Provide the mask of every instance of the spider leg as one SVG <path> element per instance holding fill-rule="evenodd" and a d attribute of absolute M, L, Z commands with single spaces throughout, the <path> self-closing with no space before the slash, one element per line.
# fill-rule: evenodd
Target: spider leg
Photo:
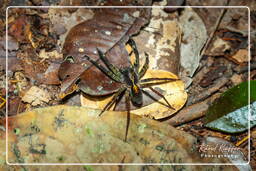
<path fill-rule="evenodd" d="M 171 106 L 164 104 L 166 103 L 161 102 L 151 95 L 151 94 L 144 90 L 142 90 L 143 95 L 144 94 L 156 102 L 161 104 L 162 105 L 167 107 L 170 108 L 170 107 Z M 174 108 L 171 107 L 173 110 Z"/>
<path fill-rule="evenodd" d="M 165 78 L 148 78 L 140 80 L 140 82 L 144 83 L 148 82 L 157 81 L 167 81 L 171 82 L 172 81 L 176 81 L 180 79 Z"/>
<path fill-rule="evenodd" d="M 118 103 L 120 102 L 125 93 L 124 92 L 126 91 L 123 91 L 116 100 L 115 107 L 114 105 L 113 111 L 115 111 Z"/>
<path fill-rule="evenodd" d="M 131 38 L 128 42 L 128 43 L 132 48 L 133 51 L 135 55 L 136 60 L 135 58 L 135 63 L 133 65 L 135 68 L 138 74 L 140 64 L 139 59 L 139 52 L 138 52 L 136 44 L 134 40 L 132 39 Z"/>
<path fill-rule="evenodd" d="M 121 73 L 119 72 L 119 68 L 118 68 L 111 64 L 104 54 L 97 48 L 96 48 L 100 58 L 108 69 L 115 75 L 117 76 L 120 81 L 121 77 Z"/>
<path fill-rule="evenodd" d="M 130 96 L 129 91 L 126 91 L 125 94 L 125 100 L 127 112 L 127 121 L 126 126 L 125 139 L 125 143 L 127 140 L 128 133 L 130 122 Z"/>
<path fill-rule="evenodd" d="M 165 97 L 164 95 L 163 95 L 158 91 L 151 87 L 149 87 L 150 90 L 159 96 L 163 98 L 166 103 L 167 103 L 168 107 L 174 110 L 176 109 L 174 108 L 173 108 Z"/>
<path fill-rule="evenodd" d="M 166 80 L 165 81 L 157 82 L 146 83 L 140 84 L 141 89 L 142 88 L 146 88 L 157 85 L 165 84 L 170 82 L 172 81 Z"/>
<path fill-rule="evenodd" d="M 146 60 L 142 68 L 139 72 L 139 79 L 141 79 L 145 74 L 148 69 L 149 65 L 149 58 L 147 53 L 145 53 L 146 59 Z"/>
<path fill-rule="evenodd" d="M 113 97 L 107 104 L 103 109 L 99 115 L 100 116 L 107 110 L 109 110 L 111 108 L 118 98 L 120 94 L 123 94 L 121 93 L 127 89 L 125 87 L 121 87 L 114 95 Z"/>
<path fill-rule="evenodd" d="M 112 80 L 116 82 L 121 82 L 117 76 L 110 71 L 105 68 L 101 65 L 96 62 L 97 61 L 92 60 L 89 56 L 86 55 L 83 57 L 88 58 L 86 59 L 90 62 L 102 72 Z"/>

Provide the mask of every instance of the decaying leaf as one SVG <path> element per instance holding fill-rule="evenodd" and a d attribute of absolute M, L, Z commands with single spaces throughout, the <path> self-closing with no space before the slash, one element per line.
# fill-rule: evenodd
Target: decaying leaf
<path fill-rule="evenodd" d="M 58 43 L 62 48 L 65 41 L 65 37 L 66 37 L 70 29 L 76 25 L 82 22 L 92 18 L 94 14 L 92 10 L 87 8 L 80 8 L 75 11 L 76 12 L 71 13 L 69 12 L 70 8 L 49 8 L 48 14 L 50 20 L 53 25 L 53 31 L 57 33 L 56 34 L 60 35 L 60 37 L 58 41 Z M 72 5 L 74 4 L 70 4 L 68 5 Z"/>
<path fill-rule="evenodd" d="M 25 12 L 21 15 L 16 17 L 17 18 L 12 18 L 13 16 L 9 19 L 10 23 L 8 33 L 14 37 L 16 38 L 19 43 L 30 43 L 33 48 L 43 48 L 49 49 L 53 48 L 56 44 L 55 40 L 49 32 L 49 27 L 50 25 L 48 20 L 45 20 L 38 15 L 37 14 L 29 15 L 24 15 L 24 13 L 27 14 L 27 11 L 22 11 Z M 14 10 L 15 12 L 15 8 L 11 8 L 8 10 Z"/>
<path fill-rule="evenodd" d="M 94 67 L 90 67 L 91 65 L 84 57 L 85 54 L 96 60 L 99 58 L 97 53 L 96 48 L 100 49 L 107 57 L 112 64 L 120 66 L 126 66 L 129 64 L 128 59 L 128 55 L 124 48 L 125 44 L 131 35 L 138 33 L 141 27 L 147 23 L 148 18 L 150 15 L 150 9 L 134 8 L 118 8 L 112 9 L 110 8 L 94 9 L 94 16 L 90 19 L 83 22 L 77 25 L 71 29 L 66 38 L 63 48 L 64 57 L 73 56 L 74 60 L 71 64 L 69 61 L 64 61 L 60 68 L 59 73 L 60 78 L 62 79 L 61 92 L 66 92 L 71 85 L 80 78 L 82 78 L 79 86 L 87 91 L 88 86 L 92 91 L 86 93 L 94 95 L 102 95 L 114 92 L 119 87 L 114 85 L 108 86 L 103 86 L 99 84 L 99 80 L 103 82 L 110 82 L 110 79 L 103 74 Z M 101 86 L 107 91 L 98 91 L 97 86 Z M 98 75 L 92 79 L 88 76 L 93 73 Z"/>
<path fill-rule="evenodd" d="M 49 94 L 45 91 L 35 86 L 32 86 L 25 94 L 22 98 L 22 101 L 29 103 L 33 106 L 36 106 L 40 104 L 49 102 L 49 101 L 51 98 Z"/>
<path fill-rule="evenodd" d="M 176 81 L 165 84 L 154 86 L 152 87 L 155 89 L 161 92 L 165 97 L 170 104 L 175 110 L 173 110 L 165 106 L 158 102 L 153 101 L 152 99 L 144 95 L 143 98 L 143 107 L 139 108 L 132 105 L 132 102 L 131 105 L 131 112 L 138 115 L 147 116 L 151 118 L 159 119 L 164 118 L 171 115 L 175 113 L 181 108 L 182 108 L 185 103 L 187 99 L 187 94 L 184 89 L 184 83 L 180 80 Z M 81 100 L 82 106 L 90 107 L 92 108 L 99 109 L 103 109 L 107 103 L 111 100 L 112 96 L 105 98 L 94 97 L 83 95 L 81 95 Z M 146 74 L 143 78 L 172 78 L 177 79 L 177 76 L 169 72 L 161 70 L 148 70 Z M 116 110 L 126 110 L 125 103 L 125 98 L 122 98 L 116 107 Z M 144 89 L 154 97 L 159 99 L 159 101 L 165 104 L 165 101 L 154 94 L 151 90 L 148 89 Z"/>
<path fill-rule="evenodd" d="M 38 56 L 43 60 L 48 59 L 53 59 L 51 60 L 63 58 L 63 55 L 58 52 L 57 51 L 57 50 L 52 51 L 48 52 L 44 51 L 46 50 L 44 49 L 40 51 Z"/>
<path fill-rule="evenodd" d="M 250 60 L 250 58 L 248 54 L 250 52 L 246 49 L 239 49 L 236 53 L 236 54 L 231 57 L 236 62 L 239 64 L 244 64 L 249 62 Z"/>
<path fill-rule="evenodd" d="M 227 158 L 201 158 L 198 149 L 197 139 L 191 135 L 167 125 L 151 120 L 134 115 L 131 116 L 131 124 L 127 142 L 123 142 L 126 119 L 126 112 L 106 112 L 105 116 L 97 117 L 100 111 L 81 107 L 60 106 L 37 109 L 9 118 L 8 137 L 8 162 L 11 163 L 121 163 L 189 163 L 208 162 L 219 163 L 228 162 Z M 194 166 L 185 165 L 175 167 L 180 167 L 186 170 L 204 170 L 211 169 L 215 171 L 220 170 L 220 166 Z M 5 137 L 4 129 L 0 129 L 0 133 L 1 137 L 0 142 L 0 159 L 4 159 L 5 155 L 3 152 L 5 146 L 4 135 Z M 170 167 L 161 166 L 152 166 L 154 170 L 159 167 L 163 170 L 170 170 Z M 237 170 L 235 166 L 228 166 L 225 170 Z M 7 167 L 1 162 L 1 167 Z M 140 170 L 145 166 L 140 166 Z M 37 168 L 42 166 L 33 166 Z"/>
<path fill-rule="evenodd" d="M 183 14 L 180 18 L 180 26 L 181 24 L 183 34 L 181 46 L 181 57 L 180 61 L 181 65 L 183 68 L 182 76 L 187 78 L 192 77 L 197 68 L 198 68 L 200 59 L 201 59 L 201 55 L 200 53 L 208 37 L 206 29 L 204 24 L 202 20 L 196 13 L 193 9 L 186 8 Z M 187 86 L 192 82 L 188 82 L 186 86 Z"/>
<path fill-rule="evenodd" d="M 22 72 L 15 72 L 14 75 L 14 80 L 15 78 L 14 82 L 16 82 L 16 88 L 19 94 L 20 92 L 21 96 L 24 92 L 24 91 L 29 84 L 29 83 L 25 76 Z"/>
<path fill-rule="evenodd" d="M 144 52 L 147 52 L 149 54 L 150 64 L 149 63 L 150 68 L 164 70 L 177 74 L 179 73 L 180 65 L 180 41 L 182 32 L 179 24 L 177 16 L 174 14 L 168 14 L 164 12 L 162 8 L 152 8 L 152 13 L 149 22 L 149 24 L 144 27 L 138 35 L 133 36 L 133 38 L 136 42 L 140 54 L 140 58 L 143 62 L 144 58 Z M 165 5 L 165 0 L 156 5 Z"/>
<path fill-rule="evenodd" d="M 218 56 L 223 55 L 225 51 L 229 51 L 231 48 L 231 46 L 229 42 L 222 39 L 218 37 L 216 37 L 216 39 L 212 41 L 213 43 L 212 42 L 212 47 L 209 48 L 209 53 L 208 51 L 207 55 L 215 56 Z"/>

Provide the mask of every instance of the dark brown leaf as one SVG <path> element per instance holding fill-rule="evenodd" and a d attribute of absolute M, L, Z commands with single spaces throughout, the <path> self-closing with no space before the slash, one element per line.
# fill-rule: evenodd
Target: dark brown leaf
<path fill-rule="evenodd" d="M 164 10 L 165 12 L 169 13 L 174 12 L 179 9 L 182 9 L 180 8 L 173 8 L 176 6 L 182 6 L 184 4 L 184 0 L 168 0 L 167 5 L 165 5 L 169 7 L 165 7 Z"/>
<path fill-rule="evenodd" d="M 207 73 L 206 74 L 200 82 L 199 85 L 202 87 L 207 87 L 212 84 L 214 80 L 222 76 L 225 71 L 226 71 L 227 67 L 225 66 L 214 66 L 216 67 L 212 67 L 210 71 Z"/>
<path fill-rule="evenodd" d="M 103 95 L 112 93 L 118 89 L 118 85 L 101 85 L 101 83 L 109 84 L 110 79 L 103 74 L 89 63 L 84 57 L 84 55 L 88 55 L 94 60 L 98 59 L 96 48 L 100 49 L 104 53 L 105 53 L 110 62 L 115 65 L 121 67 L 129 66 L 128 54 L 124 47 L 130 36 L 138 33 L 141 27 L 147 23 L 149 17 L 150 9 L 124 8 L 103 8 L 101 9 L 94 9 L 95 13 L 93 18 L 79 24 L 72 28 L 66 38 L 63 50 L 64 57 L 70 56 L 74 56 L 74 63 L 65 62 L 61 65 L 59 75 L 62 81 L 61 92 L 65 92 L 70 87 L 80 78 L 82 79 L 79 85 L 82 90 L 91 95 Z M 103 87 L 102 91 L 99 90 L 98 86 Z M 90 87 L 90 91 L 86 90 Z"/>

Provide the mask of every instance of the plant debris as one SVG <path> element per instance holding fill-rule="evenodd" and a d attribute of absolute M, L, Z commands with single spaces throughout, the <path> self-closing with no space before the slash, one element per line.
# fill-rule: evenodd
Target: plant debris
<path fill-rule="evenodd" d="M 29 103 L 33 106 L 35 106 L 39 105 L 43 103 L 47 103 L 49 102 L 51 98 L 49 94 L 45 91 L 35 86 L 32 86 L 25 94 L 22 98 L 22 101 Z"/>
<path fill-rule="evenodd" d="M 216 162 L 224 158 L 211 157 L 203 158 L 204 153 L 193 153 L 187 150 L 193 142 L 187 142 L 189 137 L 196 138 L 198 145 L 216 143 L 215 146 L 227 145 L 231 148 L 238 147 L 243 154 L 245 161 L 250 154 L 251 158 L 250 163 L 252 170 L 256 169 L 256 152 L 255 137 L 256 127 L 246 128 L 234 134 L 222 131 L 224 127 L 214 129 L 207 128 L 204 123 L 208 111 L 220 95 L 243 82 L 256 80 L 256 10 L 254 1 L 246 0 L 203 1 L 199 0 L 155 1 L 110 0 L 104 1 L 31 0 L 33 1 L 3 1 L 0 12 L 0 119 L 10 115 L 9 131 L 11 140 L 14 144 L 9 146 L 9 151 L 14 162 L 44 162 L 48 156 L 47 160 L 62 163 L 81 160 L 85 160 L 86 153 L 97 162 L 104 162 L 115 161 L 119 163 L 125 163 L 133 161 L 148 162 L 174 162 L 181 158 L 181 162 L 187 161 L 191 162 L 204 160 Z M 177 77 L 182 79 L 165 86 L 156 88 L 173 104 L 175 110 L 167 109 L 145 98 L 143 102 L 144 106 L 140 109 L 132 106 L 132 112 L 141 115 L 146 115 L 159 120 L 155 122 L 140 116 L 132 116 L 130 141 L 134 144 L 123 143 L 126 118 L 125 103 L 121 100 L 115 111 L 109 111 L 100 118 L 87 120 L 81 117 L 97 115 L 101 110 L 84 109 L 83 113 L 71 112 L 74 116 L 69 118 L 67 108 L 63 112 L 57 105 L 61 104 L 86 107 L 99 108 L 111 98 L 111 93 L 115 92 L 119 85 L 111 83 L 109 79 L 100 73 L 83 58 L 85 53 L 97 61 L 99 55 L 94 53 L 97 46 L 106 56 L 117 67 L 129 65 L 129 55 L 134 55 L 125 48 L 127 41 L 131 38 L 137 43 L 141 64 L 145 61 L 145 52 L 149 54 L 149 74 L 161 75 L 166 74 L 171 77 Z M 103 166 L 107 170 L 175 170 L 179 169 L 196 170 L 209 170 L 238 169 L 233 166 L 228 167 L 192 166 Z M 102 170 L 101 166 L 9 166 L 5 164 L 5 153 L 0 154 L 0 167 L 6 170 L 34 170 L 38 169 L 47 170 Z M 129 6 L 164 6 L 160 8 L 73 8 L 72 5 L 83 6 L 97 6 L 106 5 Z M 6 7 L 19 5 L 26 6 L 59 5 L 70 6 L 70 8 L 8 8 L 8 21 L 6 21 Z M 248 9 L 243 7 L 221 8 L 176 8 L 174 4 L 192 6 L 247 6 L 251 9 L 248 17 Z M 55 106 L 39 115 L 40 121 L 33 119 L 32 115 L 20 114 L 25 111 L 36 111 L 47 106 Z M 245 104 L 209 122 L 219 121 L 226 116 L 236 116 L 239 121 L 243 115 L 236 114 Z M 0 121 L 0 140 L 4 140 L 5 122 Z M 79 155 L 75 156 L 65 149 L 77 149 Z M 0 151 L 5 151 L 5 141 L 0 141 Z M 112 153 L 104 142 L 113 142 Z M 250 41 L 248 44 L 248 21 L 250 17 Z M 92 151 L 88 152 L 83 146 L 85 141 Z M 233 126 L 231 121 L 228 127 L 235 131 L 238 127 Z M 8 32 L 8 50 L 5 43 L 7 30 Z M 82 91 L 87 92 L 86 99 L 80 95 Z M 57 110 L 54 116 L 44 114 Z M 179 131 L 167 125 L 163 122 L 176 126 Z M 171 149 L 172 145 L 178 148 L 178 152 Z M 240 167 L 239 170 L 250 170 L 250 168 Z M 8 59 L 4 58 L 6 49 L 8 53 Z M 232 104 L 230 98 L 227 105 L 223 109 Z M 129 155 L 124 155 L 125 149 L 129 151 Z M 217 151 L 206 153 L 212 156 Z M 68 145 L 62 145 L 71 141 L 75 142 Z M 240 162 L 241 154 L 238 159 L 232 162 Z M 161 102 L 162 98 L 156 97 L 157 101 Z M 87 122 L 82 129 L 82 121 Z M 234 99 L 240 95 L 237 91 Z M 59 99 L 64 93 L 65 99 Z M 171 4 L 173 8 L 164 7 Z M 109 133 L 116 136 L 110 138 Z M 171 154 L 179 154 L 175 158 Z M 121 145 L 114 146 L 119 141 Z M 29 157 L 24 157 L 25 152 Z M 252 131 L 249 137 L 248 131 Z M 58 138 L 65 140 L 60 142 Z M 113 157 L 113 153 L 119 154 Z M 44 137 L 48 137 L 46 142 Z M 203 140 L 207 138 L 209 142 Z M 107 122 L 109 126 L 105 127 Z"/>

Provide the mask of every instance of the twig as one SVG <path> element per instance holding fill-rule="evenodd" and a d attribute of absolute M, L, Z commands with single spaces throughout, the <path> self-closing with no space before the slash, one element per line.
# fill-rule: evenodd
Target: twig
<path fill-rule="evenodd" d="M 241 140 L 236 143 L 237 148 L 239 146 L 249 139 L 249 135 L 246 136 Z M 251 131 L 251 135 L 252 135 L 256 134 L 256 130 L 255 129 L 252 133 Z"/>
<path fill-rule="evenodd" d="M 170 119 L 163 122 L 165 122 L 173 126 L 177 126 L 182 124 L 199 118 L 205 115 L 205 114 L 209 107 L 212 102 L 220 96 L 220 93 L 218 93 L 210 97 L 202 102 L 192 105 L 183 109 L 179 112 L 173 117 Z"/>
<path fill-rule="evenodd" d="M 201 56 L 204 55 L 205 52 L 212 40 L 214 36 L 214 35 L 216 32 L 220 24 L 222 19 L 223 19 L 224 15 L 227 11 L 227 9 L 225 8 L 223 9 L 222 10 L 220 16 L 218 18 L 217 22 L 215 24 L 214 29 L 211 33 L 209 37 L 201 50 L 200 54 Z M 229 4 L 229 1 L 231 0 L 227 0 L 227 2 L 226 6 L 230 5 Z"/>
<path fill-rule="evenodd" d="M 249 136 L 248 134 L 247 136 L 243 138 L 243 139 L 236 143 L 237 148 L 239 146 L 247 140 L 248 140 Z"/>
<path fill-rule="evenodd" d="M 193 104 L 198 102 L 199 100 L 203 100 L 207 98 L 213 94 L 214 93 L 220 90 L 220 88 L 221 88 L 230 80 L 226 77 L 223 77 L 217 80 L 216 81 L 207 91 L 202 92 L 197 95 L 191 100 L 190 99 L 189 104 Z"/>

